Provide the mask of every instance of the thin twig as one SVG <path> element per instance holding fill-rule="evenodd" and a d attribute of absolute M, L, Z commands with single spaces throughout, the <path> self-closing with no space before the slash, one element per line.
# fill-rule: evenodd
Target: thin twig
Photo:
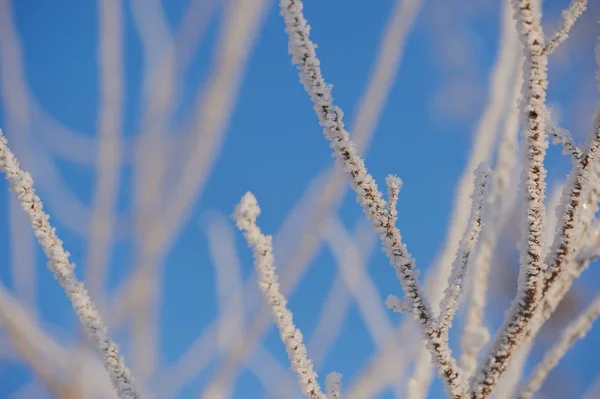
<path fill-rule="evenodd" d="M 587 0 L 572 0 L 568 8 L 562 11 L 562 20 L 561 25 L 553 37 L 549 40 L 544 48 L 545 53 L 551 54 L 568 38 L 570 30 L 579 18 L 587 8 Z"/>
<path fill-rule="evenodd" d="M 523 98 L 522 111 L 525 128 L 524 151 L 526 158 L 523 170 L 523 184 L 526 204 L 525 227 L 523 231 L 524 241 L 521 245 L 521 262 L 518 292 L 504 323 L 498 332 L 490 349 L 473 380 L 472 398 L 483 399 L 489 396 L 519 345 L 528 323 L 534 315 L 542 296 L 543 240 L 545 217 L 544 210 L 545 180 L 546 171 L 543 164 L 547 145 L 545 130 L 545 109 L 547 78 L 547 57 L 544 53 L 544 34 L 542 29 L 540 4 L 534 0 L 513 0 L 521 40 L 525 52 Z"/>
<path fill-rule="evenodd" d="M 298 382 L 303 394 L 310 399 L 327 399 L 321 390 L 317 380 L 317 375 L 313 368 L 312 362 L 308 358 L 306 348 L 303 342 L 303 337 L 299 329 L 294 325 L 292 313 L 287 307 L 287 301 L 279 289 L 279 285 L 275 269 L 271 236 L 265 236 L 257 225 L 256 220 L 260 213 L 260 209 L 254 196 L 248 192 L 243 196 L 234 213 L 234 218 L 239 229 L 242 230 L 248 244 L 253 250 L 255 270 L 257 275 L 259 288 L 270 308 L 275 322 L 280 332 L 281 339 L 285 345 L 292 368 L 298 376 Z"/>
<path fill-rule="evenodd" d="M 388 213 L 385 202 L 372 176 L 368 174 L 367 170 L 342 122 L 342 110 L 333 105 L 330 88 L 322 77 L 314 45 L 309 38 L 309 28 L 302 12 L 303 4 L 298 0 L 280 0 L 281 13 L 286 23 L 286 31 L 289 35 L 290 51 L 293 57 L 293 63 L 298 65 L 300 78 L 315 105 L 314 109 L 318 116 L 326 137 L 330 142 L 336 157 L 349 178 L 353 189 L 357 194 L 357 199 L 361 204 L 367 217 L 372 223 L 375 230 L 379 233 L 383 247 L 396 271 L 412 310 L 413 315 L 420 323 L 425 338 L 433 355 L 437 361 L 440 375 L 444 380 L 449 393 L 456 398 L 462 397 L 463 391 L 456 364 L 447 343 L 439 339 L 433 325 L 433 315 L 430 307 L 418 285 L 414 265 L 414 261 L 408 252 L 398 229 L 389 224 Z"/>
<path fill-rule="evenodd" d="M 105 324 L 83 286 L 74 273 L 74 264 L 69 263 L 69 253 L 64 250 L 62 242 L 57 236 L 55 230 L 49 223 L 49 217 L 44 211 L 41 200 L 35 193 L 31 176 L 21 169 L 13 153 L 8 147 L 6 139 L 0 130 L 0 168 L 4 173 L 12 188 L 16 193 L 23 209 L 29 217 L 33 230 L 49 261 L 48 266 L 63 288 L 89 337 L 96 343 L 96 348 L 103 359 L 105 367 L 111 378 L 112 383 L 121 399 L 137 399 L 141 397 L 133 381 L 131 374 L 120 357 L 118 347 L 110 338 Z"/>
<path fill-rule="evenodd" d="M 524 384 L 517 397 L 520 399 L 528 399 L 541 387 L 548 374 L 560 361 L 574 344 L 577 340 L 582 339 L 591 328 L 594 322 L 600 314 L 600 296 L 597 296 L 594 300 L 572 323 L 567 326 L 558 339 L 548 351 L 535 368 L 528 381 Z"/>

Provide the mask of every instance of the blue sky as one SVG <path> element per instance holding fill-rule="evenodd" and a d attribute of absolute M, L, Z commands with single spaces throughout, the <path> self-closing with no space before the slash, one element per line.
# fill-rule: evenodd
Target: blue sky
<path fill-rule="evenodd" d="M 275 234 L 294 205 L 317 175 L 333 162 L 308 98 L 291 64 L 283 24 L 274 1 L 270 6 L 244 75 L 234 111 L 228 119 L 227 136 L 208 182 L 163 266 L 162 279 L 165 291 L 161 313 L 161 360 L 164 367 L 174 362 L 217 313 L 213 272 L 200 217 L 212 210 L 229 216 L 244 191 L 253 190 L 263 209 L 259 222 L 265 232 Z M 489 74 L 498 46 L 500 2 L 458 0 L 452 18 L 440 18 L 438 13 L 448 11 L 441 0 L 426 1 L 407 42 L 404 57 L 366 158 L 368 168 L 381 185 L 387 173 L 396 173 L 405 181 L 399 203 L 399 224 L 407 245 L 423 271 L 433 262 L 443 244 L 456 186 L 466 161 L 474 129 L 485 104 Z M 26 81 L 38 104 L 60 124 L 83 135 L 95 135 L 99 102 L 97 4 L 67 0 L 57 3 L 23 0 L 14 3 L 14 20 L 22 42 Z M 349 125 L 369 78 L 379 41 L 395 1 L 332 0 L 306 3 L 305 14 L 311 25 L 326 81 L 334 85 L 333 93 Z M 551 67 L 550 104 L 561 104 L 561 124 L 571 129 L 581 143 L 592 116 L 581 116 L 582 103 L 589 107 L 597 98 L 593 83 L 593 37 L 587 29 L 598 29 L 592 23 L 577 31 L 578 44 L 558 55 L 557 67 Z M 145 62 L 140 38 L 135 28 L 129 2 L 124 2 L 125 104 L 122 135 L 131 137 L 139 135 Z M 334 277 L 335 267 L 330 252 L 322 248 L 289 303 L 299 327 L 309 338 Z M 341 336 L 319 371 L 322 376 L 332 370 L 341 371 L 350 382 L 368 359 L 374 348 L 353 304 Z M 37 303 L 42 324 L 64 343 L 76 337 L 77 325 L 69 305 L 38 252 Z M 191 112 L 196 91 L 205 86 L 222 12 L 215 14 L 186 74 L 171 127 L 177 128 Z M 599 370 L 582 349 L 598 350 L 600 336 L 593 331 L 565 361 L 563 367 L 573 379 L 570 395 L 580 395 Z M 93 169 L 54 156 L 60 176 L 74 197 L 88 206 L 92 203 L 95 178 Z M 116 284 L 130 272 L 135 247 L 127 239 L 114 247 L 106 296 L 110 296 Z M 381 251 L 375 250 L 369 262 L 369 272 L 383 297 L 392 292 L 399 295 L 399 286 Z M 6 397 L 31 378 L 27 369 L 15 363 L 0 361 L 0 397 Z M 86 239 L 57 219 L 56 226 L 80 271 L 85 268 Z M 8 224 L 5 217 L 0 219 L 0 281 L 11 288 Z M 240 373 L 233 396 L 250 399 L 262 397 L 259 383 L 247 372 Z M 352 195 L 348 195 L 336 211 L 350 231 L 363 216 Z M 569 162 L 554 147 L 548 156 L 549 184 L 563 177 Z M 123 169 L 118 205 L 120 215 L 131 212 L 131 169 Z M 173 0 L 162 3 L 170 28 L 178 27 L 188 1 Z M 262 343 L 287 367 L 286 355 L 273 327 Z M 219 362 L 215 362 L 188 386 L 179 397 L 193 398 Z M 251 255 L 240 234 L 236 234 L 236 242 L 245 277 L 251 274 Z M 456 62 L 443 51 L 453 37 L 460 41 L 463 57 Z M 545 5 L 551 22 L 566 1 L 548 0 Z M 448 82 L 457 82 L 458 91 L 442 96 Z M 7 209 L 7 189 L 0 190 L 0 209 Z M 30 135 L 35 139 L 44 125 L 37 122 Z M 6 110 L 0 107 L 0 127 L 6 124 Z M 438 382 L 431 397 L 441 395 Z M 597 279 L 599 273 L 591 271 L 586 276 Z M 32 163 L 34 178 L 40 174 Z M 129 349 L 123 340 L 125 355 Z M 115 338 L 122 340 L 122 331 Z"/>

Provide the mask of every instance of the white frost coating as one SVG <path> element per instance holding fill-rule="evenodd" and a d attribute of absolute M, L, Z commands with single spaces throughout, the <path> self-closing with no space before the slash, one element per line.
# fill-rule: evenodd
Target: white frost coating
<path fill-rule="evenodd" d="M 559 224 L 550 253 L 547 260 L 548 266 L 544 279 L 543 294 L 546 294 L 553 284 L 562 278 L 561 273 L 565 275 L 564 271 L 572 264 L 578 251 L 584 246 L 583 240 L 586 230 L 589 230 L 591 222 L 590 214 L 587 210 L 589 200 L 586 196 L 599 188 L 594 186 L 592 172 L 600 154 L 600 110 L 599 108 L 593 130 L 590 135 L 584 152 L 574 165 L 567 178 L 559 212 Z"/>
<path fill-rule="evenodd" d="M 586 195 L 578 200 L 582 202 L 578 205 L 573 205 L 572 199 L 559 214 L 562 218 L 563 224 L 561 228 L 569 232 L 557 231 L 557 237 L 560 236 L 560 243 L 551 264 L 555 268 L 546 270 L 544 288 L 546 292 L 541 305 L 527 329 L 527 339 L 535 336 L 545 321 L 549 318 L 572 285 L 573 281 L 587 268 L 596 255 L 592 252 L 586 253 L 580 251 L 597 243 L 597 236 L 594 232 L 598 227 L 597 223 L 592 224 L 593 212 L 588 211 L 593 203 L 595 208 L 597 203 L 600 199 L 600 187 L 596 178 L 595 184 L 587 187 Z M 577 165 L 570 174 L 567 183 L 573 187 L 571 199 L 578 197 L 573 195 L 582 187 L 586 188 L 585 180 L 579 180 L 581 187 L 577 179 L 572 176 L 577 173 L 581 176 L 582 167 Z M 600 108 L 597 113 L 594 129 L 590 137 L 589 144 L 600 141 Z M 588 156 L 599 150 L 589 151 L 595 147 L 588 145 L 588 149 L 581 160 L 597 165 L 597 155 L 591 163 Z M 572 223 L 575 219 L 580 223 Z M 570 211 L 575 206 L 575 212 Z"/>
<path fill-rule="evenodd" d="M 597 319 L 600 314 L 600 296 L 597 296 L 591 304 L 570 324 L 564 329 L 557 341 L 548 351 L 532 373 L 527 383 L 524 384 L 518 396 L 519 399 L 526 399 L 531 397 L 542 385 L 548 374 L 560 361 L 575 343 L 578 339 L 582 339 L 592 327 L 593 322 Z"/>
<path fill-rule="evenodd" d="M 275 270 L 272 243 L 272 237 L 263 235 L 256 223 L 260 210 L 257 200 L 249 191 L 242 198 L 236 208 L 233 216 L 239 229 L 243 232 L 248 245 L 253 249 L 254 263 L 257 275 L 259 288 L 261 292 L 271 309 L 274 320 L 280 332 L 280 336 L 286 348 L 292 369 L 297 375 L 299 385 L 303 394 L 310 399 L 328 399 L 322 392 L 317 380 L 317 375 L 311 362 L 308 358 L 306 348 L 303 342 L 303 337 L 299 329 L 294 325 L 292 312 L 286 307 L 287 301 L 281 292 Z"/>
<path fill-rule="evenodd" d="M 516 12 L 517 24 L 525 54 L 523 96 L 521 108 L 524 130 L 524 163 L 522 181 L 525 204 L 523 240 L 520 245 L 521 255 L 518 292 L 507 315 L 505 322 L 496 335 L 488 353 L 478 368 L 479 372 L 474 376 L 472 388 L 472 399 L 483 399 L 489 396 L 509 363 L 511 357 L 519 347 L 528 323 L 534 315 L 542 296 L 541 283 L 544 247 L 543 240 L 545 216 L 544 212 L 545 180 L 546 172 L 543 163 L 547 146 L 545 131 L 546 90 L 547 86 L 547 57 L 544 51 L 544 35 L 541 25 L 541 12 L 539 2 L 532 0 L 513 0 L 513 6 Z"/>
<path fill-rule="evenodd" d="M 0 129 L 0 168 L 5 175 L 11 186 L 12 190 L 16 192 L 19 203 L 29 218 L 36 237 L 49 261 L 48 266 L 65 291 L 87 334 L 95 342 L 97 350 L 102 357 L 105 367 L 118 394 L 120 399 L 137 399 L 142 398 L 135 386 L 130 372 L 119 355 L 118 347 L 109 337 L 107 327 L 95 307 L 83 285 L 77 278 L 74 272 L 74 264 L 69 263 L 69 253 L 64 250 L 62 242 L 57 236 L 55 230 L 49 223 L 49 216 L 44 212 L 41 200 L 35 193 L 33 186 L 33 181 L 30 174 L 21 170 L 18 161 L 8 146 L 7 140 Z"/>
<path fill-rule="evenodd" d="M 330 372 L 326 377 L 326 385 L 327 399 L 341 399 L 341 382 L 342 374 L 335 372 Z"/>
<path fill-rule="evenodd" d="M 548 136 L 552 138 L 553 144 L 560 144 L 563 148 L 563 154 L 572 156 L 574 162 L 580 159 L 582 155 L 580 150 L 574 142 L 573 138 L 570 132 L 566 129 L 559 127 L 552 117 L 552 113 L 550 109 L 546 107 L 546 132 Z"/>
<path fill-rule="evenodd" d="M 513 80 L 511 93 L 506 102 L 507 115 L 499 144 L 498 153 L 490 187 L 490 191 L 487 203 L 486 222 L 482 230 L 475 259 L 473 265 L 470 269 L 471 273 L 470 290 L 468 294 L 464 331 L 461 339 L 462 353 L 460 359 L 460 363 L 465 379 L 469 379 L 475 372 L 477 365 L 477 357 L 482 348 L 490 340 L 490 333 L 484 322 L 484 313 L 487 300 L 489 277 L 492 258 L 501 232 L 507 220 L 506 215 L 512 208 L 516 200 L 516 190 L 510 190 L 516 184 L 514 176 L 518 162 L 517 157 L 517 139 L 519 128 L 519 113 L 517 105 L 517 100 L 520 94 L 522 83 L 522 57 L 520 57 L 513 67 L 515 72 Z M 505 7 L 510 8 L 510 4 Z"/>
<path fill-rule="evenodd" d="M 372 176 L 368 173 L 363 160 L 358 154 L 355 145 L 351 140 L 342 120 L 342 110 L 333 104 L 331 89 L 323 79 L 320 68 L 320 62 L 316 55 L 315 46 L 309 39 L 309 28 L 302 12 L 303 4 L 298 0 L 280 0 L 281 14 L 284 18 L 289 39 L 289 50 L 292 55 L 292 62 L 297 65 L 300 79 L 312 100 L 325 136 L 330 142 L 335 155 L 342 168 L 348 176 L 352 187 L 367 217 L 372 223 L 375 231 L 379 233 L 384 251 L 388 256 L 403 287 L 407 299 L 412 307 L 412 314 L 419 321 L 429 349 L 437 362 L 440 376 L 445 383 L 448 391 L 455 399 L 463 396 L 463 388 L 458 377 L 458 369 L 447 342 L 440 340 L 435 331 L 431 309 L 418 285 L 412 257 L 408 252 L 398 229 L 389 223 L 389 214 L 385 201 Z"/>
<path fill-rule="evenodd" d="M 568 8 L 562 11 L 562 21 L 561 25 L 553 38 L 549 40 L 545 48 L 545 53 L 550 54 L 564 42 L 568 38 L 570 30 L 579 18 L 587 8 L 587 0 L 572 0 Z"/>
<path fill-rule="evenodd" d="M 396 296 L 391 294 L 386 298 L 385 304 L 387 308 L 395 312 L 402 313 L 410 313 L 411 311 L 411 307 L 407 303 Z"/>
<path fill-rule="evenodd" d="M 475 170 L 474 190 L 470 197 L 472 201 L 470 215 L 466 230 L 461 240 L 453 264 L 452 262 L 451 273 L 443 298 L 440 302 L 440 314 L 437 322 L 437 326 L 443 338 L 447 339 L 451 325 L 459 304 L 459 300 L 460 296 L 464 290 L 464 282 L 468 265 L 472 262 L 471 254 L 473 253 L 482 227 L 482 216 L 483 204 L 487 197 L 489 177 L 491 173 L 488 167 L 482 164 Z"/>
<path fill-rule="evenodd" d="M 388 187 L 388 211 L 391 223 L 395 225 L 397 218 L 397 204 L 399 192 L 402 186 L 402 180 L 398 177 L 394 175 L 388 175 L 386 178 L 386 183 Z"/>

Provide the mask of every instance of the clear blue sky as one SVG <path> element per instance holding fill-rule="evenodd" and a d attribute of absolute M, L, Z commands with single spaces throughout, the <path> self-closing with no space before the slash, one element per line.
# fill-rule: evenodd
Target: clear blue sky
<path fill-rule="evenodd" d="M 162 365 L 172 364 L 216 313 L 214 277 L 207 251 L 206 237 L 197 222 L 203 213 L 216 210 L 228 216 L 244 191 L 252 190 L 264 209 L 259 222 L 265 232 L 276 234 L 286 216 L 320 170 L 333 162 L 308 98 L 290 61 L 282 20 L 273 1 L 244 75 L 241 91 L 227 131 L 227 137 L 208 184 L 165 264 L 163 280 L 166 291 L 161 317 Z M 498 1 L 457 1 L 456 17 L 444 27 L 435 16 L 444 0 L 427 1 L 409 38 L 401 67 L 366 158 L 368 167 L 380 184 L 388 173 L 396 173 L 405 181 L 399 204 L 399 225 L 410 250 L 421 269 L 426 269 L 441 249 L 453 200 L 454 187 L 464 167 L 473 132 L 485 101 L 489 74 L 497 47 L 500 15 Z M 20 0 L 14 2 L 15 21 L 23 46 L 27 82 L 40 105 L 60 123 L 82 134 L 95 134 L 99 96 L 97 54 L 98 33 L 96 2 Z M 381 34 L 395 1 L 391 0 L 331 0 L 327 1 L 306 1 L 306 10 L 326 80 L 334 85 L 335 102 L 344 109 L 347 123 L 351 121 L 366 84 Z M 594 63 L 589 40 L 582 41 L 584 47 L 573 49 L 554 76 L 562 77 L 550 86 L 550 101 L 563 105 L 562 121 L 580 141 L 585 133 L 581 128 L 581 92 L 594 102 L 593 82 L 591 78 Z M 322 250 L 290 303 L 298 325 L 309 338 L 333 278 L 335 267 L 328 251 Z M 320 371 L 322 376 L 333 369 L 342 372 L 350 382 L 374 350 L 354 305 L 338 342 Z M 134 27 L 129 3 L 125 2 L 126 107 L 123 135 L 138 135 L 144 61 L 139 37 Z M 76 323 L 69 304 L 38 255 L 38 307 L 45 327 L 66 342 L 76 336 Z M 195 56 L 182 91 L 178 96 L 180 116 L 190 111 L 196 90 L 204 81 L 220 16 L 219 12 Z M 575 375 L 571 394 L 580 395 L 599 369 L 586 353 L 599 350 L 600 335 L 594 331 L 566 360 L 562 367 Z M 89 205 L 93 197 L 94 177 L 92 170 L 56 158 L 60 174 L 76 198 Z M 0 219 L 0 280 L 11 288 L 8 236 L 6 183 L 0 183 L 0 206 L 5 216 Z M 399 286 L 383 255 L 376 249 L 368 268 L 382 296 L 399 292 Z M 0 398 L 4 398 L 30 378 L 26 368 L 0 360 Z M 125 242 L 115 250 L 108 291 L 129 271 L 133 248 Z M 86 246 L 83 238 L 58 222 L 57 228 L 79 269 L 83 269 Z M 259 384 L 245 371 L 236 382 L 235 398 L 260 398 Z M 451 36 L 466 39 L 461 45 L 467 57 L 454 66 L 439 50 Z M 350 231 L 363 216 L 352 195 L 348 195 L 338 212 Z M 162 2 L 171 28 L 179 25 L 187 1 L 173 0 Z M 549 156 L 550 184 L 562 175 L 568 163 L 553 148 Z M 263 343 L 287 366 L 286 355 L 273 327 Z M 118 208 L 125 214 L 130 208 L 129 171 L 125 170 Z M 240 234 L 236 236 L 245 276 L 251 272 L 251 256 Z M 193 398 L 215 365 L 190 385 L 180 398 Z M 457 92 L 435 103 L 446 82 L 460 81 Z M 567 1 L 547 0 L 550 19 Z M 0 126 L 5 127 L 4 109 L 0 107 Z M 599 273 L 591 271 L 586 276 L 597 279 Z M 438 386 L 431 397 L 441 395 Z"/>

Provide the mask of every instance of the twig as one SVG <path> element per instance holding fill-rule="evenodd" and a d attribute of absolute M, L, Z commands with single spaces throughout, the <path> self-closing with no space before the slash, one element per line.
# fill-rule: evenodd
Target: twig
<path fill-rule="evenodd" d="M 110 338 L 105 324 L 83 286 L 74 273 L 74 265 L 69 263 L 69 253 L 64 250 L 62 243 L 49 223 L 49 216 L 44 212 L 41 200 L 35 193 L 31 176 L 21 169 L 14 155 L 7 146 L 7 141 L 0 130 L 0 168 L 4 173 L 12 188 L 16 193 L 23 209 L 29 217 L 33 230 L 49 261 L 48 266 L 58 280 L 72 303 L 73 307 L 90 338 L 96 343 L 96 348 L 103 359 L 105 367 L 111 378 L 112 383 L 121 399 L 137 399 L 141 397 L 133 381 L 131 374 L 120 357 L 118 347 Z"/>
<path fill-rule="evenodd" d="M 544 48 L 544 52 L 548 54 L 552 54 L 568 37 L 571 29 L 578 19 L 587 8 L 587 0 L 572 0 L 568 8 L 562 11 L 562 20 L 561 25 L 553 37 L 549 40 Z"/>
<path fill-rule="evenodd" d="M 487 167 L 480 165 L 475 172 L 475 177 L 474 190 L 471 196 L 472 201 L 469 221 L 465 232 L 459 244 L 455 260 L 452 264 L 450 276 L 445 294 L 440 303 L 440 315 L 437 321 L 439 332 L 444 339 L 447 340 L 452 321 L 459 305 L 459 298 L 464 290 L 464 280 L 468 266 L 472 261 L 471 255 L 475 249 L 483 223 L 482 220 L 483 206 L 484 202 L 487 198 L 489 176 L 491 172 Z"/>
<path fill-rule="evenodd" d="M 517 397 L 520 399 L 528 399 L 539 389 L 550 371 L 555 367 L 574 344 L 578 340 L 583 338 L 592 326 L 593 322 L 597 319 L 600 314 L 600 296 L 597 296 L 591 304 L 570 324 L 565 329 L 561 334 L 559 338 L 544 356 L 535 368 L 529 379 L 522 387 Z"/>
<path fill-rule="evenodd" d="M 287 300 L 280 291 L 275 270 L 272 243 L 272 237 L 264 235 L 256 224 L 256 220 L 260 213 L 260 209 L 254 196 L 248 192 L 243 196 L 234 213 L 234 218 L 239 229 L 243 232 L 248 244 L 253 250 L 255 268 L 258 279 L 258 285 L 260 290 L 271 309 L 274 320 L 280 332 L 281 339 L 285 345 L 292 368 L 298 376 L 298 382 L 303 394 L 310 399 L 326 399 L 319 386 L 316 373 L 313 368 L 312 363 L 308 358 L 300 330 L 294 325 L 292 313 L 287 307 Z"/>
<path fill-rule="evenodd" d="M 360 157 L 343 124 L 341 109 L 333 105 L 330 89 L 322 77 L 314 45 L 308 37 L 309 29 L 302 12 L 303 4 L 298 0 L 280 0 L 281 13 L 286 23 L 286 31 L 289 35 L 290 51 L 293 57 L 293 63 L 298 65 L 300 79 L 315 105 L 314 109 L 318 116 L 326 137 L 330 142 L 336 157 L 349 178 L 353 189 L 357 194 L 357 199 L 361 204 L 367 217 L 372 223 L 374 228 L 380 235 L 383 248 L 395 269 L 412 309 L 413 315 L 420 323 L 425 338 L 433 355 L 438 363 L 440 375 L 444 380 L 449 393 L 456 398 L 462 397 L 463 391 L 456 364 L 452 358 L 448 343 L 438 339 L 433 323 L 433 314 L 418 285 L 414 265 L 414 261 L 406 249 L 399 231 L 395 226 L 390 226 L 385 202 L 372 176 L 368 174 L 363 161 Z"/>
<path fill-rule="evenodd" d="M 521 245 L 521 261 L 518 292 L 504 324 L 496 336 L 488 354 L 479 368 L 479 373 L 473 378 L 472 395 L 473 399 L 483 399 L 489 396 L 508 364 L 511 357 L 521 343 L 527 324 L 535 314 L 542 295 L 543 239 L 545 219 L 544 210 L 545 180 L 546 173 L 543 162 L 547 145 L 544 118 L 547 81 L 547 57 L 544 53 L 544 34 L 542 29 L 540 4 L 534 0 L 513 0 L 521 40 L 525 53 L 523 97 L 522 111 L 525 128 L 524 151 L 526 158 L 523 170 L 523 184 L 526 204 L 525 227 L 523 231 L 524 241 Z"/>
<path fill-rule="evenodd" d="M 508 115 L 504 123 L 504 130 L 500 138 L 498 153 L 491 184 L 486 224 L 483 228 L 482 235 L 471 272 L 471 277 L 468 295 L 464 329 L 461 341 L 462 353 L 460 359 L 460 365 L 464 372 L 466 381 L 473 376 L 477 365 L 477 357 L 482 348 L 489 340 L 489 331 L 484 323 L 484 312 L 488 295 L 488 285 L 492 259 L 497 244 L 498 238 L 506 220 L 506 216 L 514 204 L 516 196 L 510 188 L 515 185 L 513 174 L 517 163 L 517 135 L 519 130 L 517 101 L 522 83 L 521 62 L 516 62 L 512 91 L 506 103 Z"/>

